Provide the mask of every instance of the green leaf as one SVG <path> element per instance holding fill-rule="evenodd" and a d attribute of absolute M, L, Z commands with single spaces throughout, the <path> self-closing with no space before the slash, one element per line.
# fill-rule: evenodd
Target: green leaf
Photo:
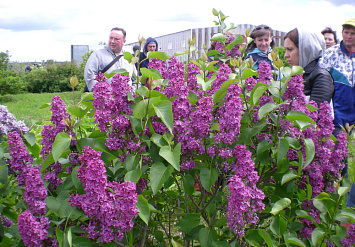
<path fill-rule="evenodd" d="M 161 99 L 159 98 L 161 97 L 155 97 L 153 98 L 148 98 L 140 101 L 134 106 L 133 111 L 133 116 L 137 118 L 138 119 L 142 119 L 147 116 L 153 116 L 155 112 L 154 111 L 153 105 L 156 104 L 158 104 Z"/>
<path fill-rule="evenodd" d="M 231 84 L 235 84 L 235 81 L 237 80 L 230 80 L 223 82 L 223 83 L 219 89 L 213 94 L 213 103 L 216 104 L 221 101 L 222 101 L 226 94 L 227 94 L 227 90 Z"/>
<path fill-rule="evenodd" d="M 197 74 L 199 75 L 196 75 L 197 82 L 200 86 L 201 85 L 203 91 L 205 91 L 210 88 L 213 82 L 216 78 L 216 76 L 212 76 L 211 78 L 208 79 L 208 77 L 206 82 L 205 79 L 201 74 Z"/>
<path fill-rule="evenodd" d="M 311 237 L 311 239 L 313 246 L 319 246 L 320 241 L 322 240 L 325 234 L 325 233 L 322 228 L 317 228 L 313 230 Z"/>
<path fill-rule="evenodd" d="M 173 122 L 172 106 L 170 101 L 166 100 L 163 100 L 158 103 L 159 104 L 154 104 L 154 109 L 156 114 L 163 122 L 170 132 L 171 134 L 172 132 L 174 123 Z"/>
<path fill-rule="evenodd" d="M 270 230 L 276 235 L 280 237 L 286 232 L 287 228 L 287 223 L 283 218 L 278 215 L 273 218 L 271 223 L 270 226 Z"/>
<path fill-rule="evenodd" d="M 285 242 L 288 244 L 292 244 L 296 246 L 302 247 L 306 247 L 306 246 L 302 241 L 298 239 L 296 234 L 292 233 L 290 233 L 286 232 L 284 235 Z"/>
<path fill-rule="evenodd" d="M 167 161 L 178 171 L 180 171 L 180 161 L 181 147 L 181 143 L 178 143 L 173 150 L 172 152 L 169 147 L 170 146 L 164 146 L 160 149 L 159 154 L 162 157 Z"/>
<path fill-rule="evenodd" d="M 296 111 L 291 111 L 287 114 L 286 119 L 287 119 L 291 121 L 296 121 L 296 120 L 309 122 L 314 123 L 316 122 L 310 117 L 306 114 L 302 112 Z"/>
<path fill-rule="evenodd" d="M 35 134 L 31 132 L 27 132 L 27 133 L 23 135 L 27 142 L 32 146 L 36 143 L 36 141 Z"/>
<path fill-rule="evenodd" d="M 94 246 L 90 243 L 92 242 L 86 237 L 83 237 L 79 236 L 81 237 L 76 237 L 73 242 L 74 246 L 77 247 L 89 247 Z M 57 229 L 59 228 L 58 226 Z"/>
<path fill-rule="evenodd" d="M 305 139 L 304 141 L 306 152 L 306 158 L 304 166 L 302 168 L 304 169 L 311 163 L 314 158 L 315 154 L 315 147 L 312 139 Z"/>
<path fill-rule="evenodd" d="M 155 162 L 151 167 L 150 172 L 150 179 L 152 190 L 154 195 L 160 190 L 163 185 L 168 179 L 171 175 L 174 169 L 172 166 L 168 166 L 166 167 L 163 163 L 159 162 Z"/>
<path fill-rule="evenodd" d="M 291 71 L 291 76 L 297 75 L 301 75 L 304 74 L 304 71 L 302 67 L 300 66 L 292 66 Z"/>
<path fill-rule="evenodd" d="M 257 76 L 258 75 L 257 71 L 249 69 L 247 69 L 243 71 L 242 74 L 242 80 L 244 80 L 249 77 Z"/>
<path fill-rule="evenodd" d="M 226 39 L 226 36 L 225 35 L 221 33 L 216 33 L 218 34 L 214 34 L 210 40 L 211 41 L 217 41 L 224 44 Z"/>
<path fill-rule="evenodd" d="M 272 247 L 273 247 L 273 243 L 271 238 L 269 234 L 263 229 L 258 229 L 258 231 L 260 235 L 265 241 L 267 244 L 267 246 Z"/>
<path fill-rule="evenodd" d="M 190 213 L 183 217 L 181 219 L 176 225 L 178 227 L 179 227 L 181 232 L 187 233 L 192 229 L 196 227 L 200 224 L 201 218 L 199 214 L 194 213 Z"/>
<path fill-rule="evenodd" d="M 163 61 L 165 61 L 171 58 L 172 57 L 167 54 L 168 53 L 163 52 L 159 52 L 156 51 L 152 52 L 148 52 L 148 54 L 147 58 L 149 59 L 156 58 L 154 59 L 159 59 Z"/>
<path fill-rule="evenodd" d="M 291 200 L 288 198 L 283 198 L 279 200 L 274 204 L 270 213 L 274 215 L 276 215 L 282 210 L 287 207 L 291 204 Z"/>
<path fill-rule="evenodd" d="M 0 167 L 0 184 L 5 185 L 8 183 L 8 166 L 4 166 Z"/>
<path fill-rule="evenodd" d="M 340 197 L 344 196 L 349 190 L 351 188 L 347 187 L 339 187 L 338 191 L 337 192 Z"/>
<path fill-rule="evenodd" d="M 257 83 L 252 90 L 250 95 L 250 99 L 249 102 L 251 100 L 250 104 L 253 106 L 257 105 L 256 103 L 258 102 L 260 98 L 265 92 L 268 88 L 268 85 L 263 83 Z"/>
<path fill-rule="evenodd" d="M 72 247 L 72 235 L 71 228 L 69 228 L 67 234 L 67 238 L 69 246 Z"/>
<path fill-rule="evenodd" d="M 298 217 L 304 218 L 309 220 L 313 222 L 311 223 L 318 224 L 315 221 L 314 217 L 307 212 L 303 210 L 296 210 L 295 212 Z"/>
<path fill-rule="evenodd" d="M 129 171 L 125 174 L 124 180 L 126 181 L 130 181 L 136 183 L 137 183 L 142 174 L 142 172 L 140 168 L 137 168 L 137 169 Z"/>
<path fill-rule="evenodd" d="M 298 176 L 294 170 L 291 170 L 289 171 L 283 175 L 282 179 L 281 184 L 282 185 L 298 177 Z"/>
<path fill-rule="evenodd" d="M 188 174 L 184 176 L 182 180 L 183 180 L 183 187 L 186 194 L 191 195 L 192 195 L 194 191 L 194 187 L 195 183 L 193 176 L 189 174 Z"/>
<path fill-rule="evenodd" d="M 63 242 L 64 234 L 62 230 L 58 227 L 56 227 L 56 235 L 59 247 L 63 247 Z"/>
<path fill-rule="evenodd" d="M 287 140 L 285 139 L 280 139 L 278 145 L 278 150 L 277 163 L 279 163 L 285 158 L 287 153 L 289 149 L 289 144 Z"/>
<path fill-rule="evenodd" d="M 217 240 L 217 235 L 216 231 L 212 229 L 202 228 L 199 232 L 199 240 L 201 247 L 210 247 L 212 246 L 212 242 Z"/>
<path fill-rule="evenodd" d="M 81 119 L 82 118 L 85 116 L 89 109 L 85 109 L 85 110 L 80 107 L 76 105 L 72 105 L 68 107 L 67 108 L 68 113 L 77 117 Z"/>
<path fill-rule="evenodd" d="M 264 242 L 264 240 L 259 233 L 259 231 L 254 229 L 252 230 L 248 230 L 245 235 L 245 238 L 250 245 L 253 246 L 262 246 Z"/>
<path fill-rule="evenodd" d="M 60 157 L 64 151 L 65 151 L 69 148 L 71 140 L 71 138 L 67 133 L 63 132 L 60 132 L 62 133 L 57 134 L 53 144 L 52 149 L 53 158 L 54 162 L 57 162 Z"/>
<path fill-rule="evenodd" d="M 139 217 L 148 225 L 149 220 L 150 216 L 150 210 L 148 202 L 143 195 L 138 195 L 138 203 L 137 201 L 136 206 L 139 212 Z"/>
<path fill-rule="evenodd" d="M 46 158 L 41 166 L 40 171 L 42 174 L 46 169 L 47 167 L 54 163 L 54 159 L 51 151 Z"/>
<path fill-rule="evenodd" d="M 137 169 L 138 167 L 140 158 L 139 155 L 128 154 L 125 162 L 125 166 L 127 170 L 127 171 L 131 171 Z"/>
<path fill-rule="evenodd" d="M 213 184 L 217 181 L 218 177 L 219 174 L 217 169 L 213 168 L 212 169 L 203 168 L 200 172 L 200 177 L 201 183 L 203 187 L 206 191 L 211 192 L 211 188 Z"/>

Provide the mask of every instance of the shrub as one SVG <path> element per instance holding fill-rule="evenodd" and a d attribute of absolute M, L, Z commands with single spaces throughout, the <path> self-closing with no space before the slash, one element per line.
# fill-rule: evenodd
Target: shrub
<path fill-rule="evenodd" d="M 42 68 L 36 69 L 25 75 L 24 79 L 26 82 L 27 89 L 29 93 L 58 92 L 71 91 L 71 87 L 69 83 L 69 77 L 76 75 L 79 80 L 83 78 L 83 74 L 81 70 L 76 65 L 73 61 L 73 63 L 65 62 L 66 63 L 56 64 L 52 63 L 46 68 Z"/>
<path fill-rule="evenodd" d="M 26 87 L 22 79 L 17 73 L 7 70 L 3 71 L 0 71 L 0 95 L 13 94 L 18 94 L 22 93 L 26 91 Z"/>

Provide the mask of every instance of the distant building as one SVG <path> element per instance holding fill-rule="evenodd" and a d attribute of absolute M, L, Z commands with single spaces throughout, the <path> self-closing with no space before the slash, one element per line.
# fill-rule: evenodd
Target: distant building
<path fill-rule="evenodd" d="M 83 60 L 82 56 L 86 53 L 92 50 L 94 50 L 92 51 L 98 50 L 104 47 L 104 45 L 71 45 L 71 59 L 72 63 L 73 61 L 79 66 L 83 61 Z"/>
<path fill-rule="evenodd" d="M 192 39 L 196 37 L 194 45 L 197 49 L 195 50 L 200 54 L 204 51 L 203 47 L 209 48 L 211 42 L 210 40 L 213 34 L 220 32 L 220 26 L 215 26 L 213 27 L 199 28 L 186 30 L 157 37 L 154 37 L 157 41 L 159 45 L 159 51 L 164 52 L 171 56 L 178 52 L 183 52 L 188 50 L 188 39 L 191 38 Z M 91 50 L 95 50 L 99 49 L 103 47 L 103 45 L 90 46 L 86 45 L 72 45 L 71 52 L 71 59 L 79 65 L 83 61 L 81 56 L 87 52 Z M 230 30 L 231 33 L 238 34 L 244 34 L 248 29 L 252 30 L 257 26 L 248 24 L 239 24 L 236 29 Z M 275 42 L 275 46 L 283 46 L 283 39 L 286 33 L 281 31 L 274 30 L 273 34 Z M 138 41 L 131 43 L 125 44 L 123 50 L 133 53 L 133 45 L 139 45 Z M 188 54 L 177 56 L 180 61 L 186 61 L 188 58 Z"/>

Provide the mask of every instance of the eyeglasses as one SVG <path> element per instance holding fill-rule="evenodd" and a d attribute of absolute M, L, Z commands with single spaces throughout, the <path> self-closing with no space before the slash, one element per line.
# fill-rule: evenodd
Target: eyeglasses
<path fill-rule="evenodd" d="M 253 30 L 269 29 L 271 28 L 268 26 L 264 26 L 262 27 L 257 27 Z"/>

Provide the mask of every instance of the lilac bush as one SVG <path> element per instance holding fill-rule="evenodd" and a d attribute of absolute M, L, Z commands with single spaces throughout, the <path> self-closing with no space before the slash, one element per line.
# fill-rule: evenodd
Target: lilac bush
<path fill-rule="evenodd" d="M 17 178 L 13 182 L 24 188 L 22 199 L 26 202 L 26 206 L 6 206 L 5 213 L 19 210 L 17 222 L 9 213 L 3 216 L 12 220 L 17 228 L 25 245 L 94 246 L 112 245 L 121 246 L 244 246 L 282 245 L 313 246 L 352 246 L 354 229 L 351 225 L 347 230 L 343 225 L 355 222 L 354 211 L 343 204 L 347 192 L 346 179 L 341 176 L 348 150 L 346 133 L 340 133 L 334 138 L 331 109 L 327 101 L 319 105 L 312 101 L 308 103 L 303 92 L 303 71 L 301 67 L 284 68 L 273 54 L 277 70 L 266 63 L 261 63 L 257 72 L 244 58 L 247 39 L 239 35 L 226 37 L 221 33 L 211 38 L 217 42 L 216 49 L 194 61 L 182 62 L 161 52 L 148 53 L 150 68 L 141 70 L 143 76 L 136 76 L 140 87 L 133 91 L 129 84 L 129 77 L 125 74 L 98 74 L 93 93 L 85 94 L 79 105 L 66 106 L 59 97 L 53 97 L 51 124 L 43 127 L 41 147 L 27 144 L 33 155 L 28 153 L 20 135 L 15 132 L 9 134 L 7 144 L 11 158 L 8 162 L 11 176 Z M 214 10 L 213 14 L 219 17 L 219 24 L 225 28 L 223 13 Z M 132 55 L 125 53 L 127 61 L 135 61 Z M 218 54 L 214 58 L 208 54 Z M 188 45 L 192 48 L 193 40 Z"/>

